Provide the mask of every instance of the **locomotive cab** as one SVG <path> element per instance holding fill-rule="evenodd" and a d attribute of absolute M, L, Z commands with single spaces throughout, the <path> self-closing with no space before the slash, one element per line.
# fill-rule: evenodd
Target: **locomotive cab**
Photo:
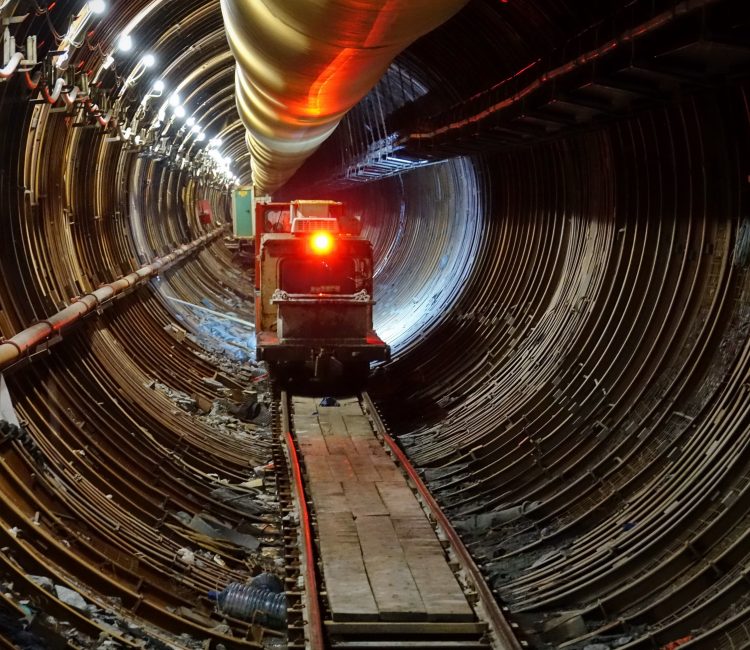
<path fill-rule="evenodd" d="M 368 240 L 358 236 L 358 221 L 345 217 L 343 204 L 331 201 L 293 201 L 287 204 L 274 203 L 258 204 L 256 214 L 257 259 L 256 270 L 256 312 L 257 358 L 268 362 L 274 375 L 297 389 L 308 384 L 331 390 L 338 386 L 362 388 L 366 379 L 371 361 L 388 359 L 389 348 L 372 329 L 372 246 Z"/>

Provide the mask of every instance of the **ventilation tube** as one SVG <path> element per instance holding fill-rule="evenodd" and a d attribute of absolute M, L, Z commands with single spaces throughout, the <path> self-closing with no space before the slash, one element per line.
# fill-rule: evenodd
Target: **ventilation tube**
<path fill-rule="evenodd" d="M 344 114 L 376 84 L 394 57 L 416 39 L 443 23 L 460 9 L 468 0 L 220 0 L 229 43 L 236 60 L 236 100 L 240 116 L 247 130 L 246 139 L 252 158 L 253 182 L 262 192 L 271 192 L 282 186 L 335 129 Z"/>

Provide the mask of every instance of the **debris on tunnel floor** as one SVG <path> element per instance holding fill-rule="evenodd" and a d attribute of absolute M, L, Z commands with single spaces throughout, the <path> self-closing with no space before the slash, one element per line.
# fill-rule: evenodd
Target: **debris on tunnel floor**
<path fill-rule="evenodd" d="M 240 363 L 249 363 L 255 360 L 255 348 L 256 342 L 254 329 L 250 323 L 252 315 L 241 302 L 236 304 L 236 310 L 230 310 L 219 313 L 217 306 L 204 297 L 200 303 L 209 311 L 187 308 L 176 313 L 176 318 L 192 331 L 185 336 L 206 350 L 212 353 Z"/>
<path fill-rule="evenodd" d="M 150 554 L 156 552 L 169 567 L 164 574 L 174 585 L 175 604 L 165 604 L 164 611 L 193 623 L 196 629 L 175 635 L 162 632 L 121 606 L 122 596 L 105 592 L 94 593 L 83 584 L 67 587 L 44 575 L 23 578 L 46 592 L 46 602 L 22 586 L 23 581 L 7 575 L 5 597 L 10 609 L 6 634 L 45 648 L 63 647 L 69 642 L 81 648 L 115 648 L 126 647 L 199 649 L 211 641 L 196 630 L 203 627 L 218 638 L 236 637 L 261 639 L 266 647 L 281 647 L 279 632 L 270 633 L 256 617 L 242 625 L 230 619 L 206 596 L 208 586 L 250 583 L 253 576 L 273 572 L 283 575 L 284 559 L 279 540 L 281 524 L 273 470 L 268 388 L 264 370 L 253 363 L 245 363 L 214 352 L 185 349 L 199 363 L 215 369 L 198 376 L 191 394 L 156 379 L 144 380 L 141 389 L 154 393 L 164 415 L 181 419 L 183 428 L 200 427 L 207 443 L 237 453 L 245 469 L 215 466 L 213 472 L 200 467 L 200 462 L 183 460 L 178 446 L 170 460 L 188 474 L 204 495 L 186 493 L 191 510 L 165 502 L 162 516 L 153 532 L 143 530 L 154 545 L 135 552 L 135 565 L 153 580 Z M 23 422 L 18 426 L 8 424 L 3 430 L 3 442 L 27 447 L 30 459 L 39 458 L 37 473 L 52 485 L 64 490 L 67 478 L 45 459 L 47 451 L 25 432 Z M 122 493 L 109 487 L 100 506 L 130 527 Z M 71 522 L 59 543 L 66 548 L 75 548 L 92 533 L 91 528 Z M 70 451 L 80 469 L 98 460 L 100 452 L 96 445 L 82 445 Z M 22 525 L 9 528 L 7 533 L 24 542 L 31 536 L 29 528 Z M 84 617 L 77 622 L 55 611 L 57 601 Z M 37 512 L 32 523 L 46 530 L 49 514 Z M 95 489 L 90 479 L 76 478 L 76 489 Z M 111 542 L 98 541 L 114 557 L 123 557 Z M 171 332 L 174 344 L 182 345 L 185 339 Z M 191 602 L 189 594 L 197 589 L 197 597 Z M 147 440 L 154 440 L 151 433 L 143 430 Z M 92 623 L 98 632 L 87 629 Z"/>
<path fill-rule="evenodd" d="M 88 650 L 120 649 L 127 647 L 138 647 L 147 650 L 204 650 L 205 640 L 190 638 L 188 634 L 172 635 L 141 622 L 135 624 L 130 613 L 123 610 L 117 599 L 111 599 L 107 606 L 101 607 L 88 602 L 76 591 L 54 583 L 49 577 L 29 575 L 25 577 L 51 595 L 61 596 L 62 601 L 85 613 L 86 618 L 95 623 L 102 630 L 97 637 L 76 628 L 75 623 L 65 617 L 46 614 L 38 596 L 28 596 L 18 590 L 13 582 L 0 579 L 1 598 L 0 603 L 0 636 L 11 641 L 22 650 L 55 650 L 72 647 Z"/>
<path fill-rule="evenodd" d="M 278 281 L 257 290 L 284 291 L 253 332 L 254 274 L 262 275 L 263 238 L 278 241 L 293 213 L 269 205 L 295 197 L 341 201 L 353 212 L 346 220 L 372 244 L 372 264 L 344 268 L 346 285 L 372 282 L 372 329 L 393 351 L 367 378 L 367 388 L 389 429 L 472 554 L 481 578 L 530 646 L 546 650 L 661 649 L 729 650 L 750 645 L 750 119 L 750 13 L 748 0 L 417 0 L 25 1 L 0 0 L 0 481 L 0 627 L 21 646 L 202 647 L 252 650 L 280 640 L 279 633 L 221 614 L 207 595 L 267 571 L 282 575 L 293 514 L 281 511 L 267 423 L 278 415 L 269 405 L 266 369 L 253 360 L 298 322 L 286 281 L 324 295 L 346 287 L 301 271 L 278 259 Z M 391 63 L 373 67 L 379 39 L 403 18 L 406 47 Z M 243 99 L 272 99 L 265 131 L 253 120 Z M 300 133 L 298 109 L 341 124 Z M 426 34 L 415 26 L 450 3 L 458 12 Z M 311 55 L 281 61 L 311 27 Z M 343 371 L 321 345 L 315 371 Z M 347 38 L 369 25 L 363 57 Z M 369 91 L 346 115 L 339 99 Z M 241 61 L 234 67 L 227 33 Z M 342 9 L 346 30 L 332 19 Z M 362 363 L 348 369 L 366 379 Z"/>
<path fill-rule="evenodd" d="M 198 394 L 189 395 L 155 380 L 145 383 L 146 387 L 159 391 L 172 401 L 175 405 L 214 431 L 253 444 L 254 457 L 260 460 L 263 453 L 270 453 L 272 439 L 267 405 L 270 401 L 269 395 L 261 390 L 260 395 L 257 389 L 241 389 L 231 388 L 215 380 L 210 388 L 221 396 L 211 400 Z M 243 379 L 253 376 L 247 373 L 243 376 L 238 373 L 234 376 Z"/>

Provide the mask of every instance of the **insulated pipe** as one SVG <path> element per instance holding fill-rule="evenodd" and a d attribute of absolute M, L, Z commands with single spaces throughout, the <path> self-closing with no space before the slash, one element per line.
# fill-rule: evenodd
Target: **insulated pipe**
<path fill-rule="evenodd" d="M 5 79 L 9 78 L 16 70 L 23 59 L 24 54 L 17 52 L 11 56 L 7 64 L 2 68 L 0 68 L 0 78 Z"/>
<path fill-rule="evenodd" d="M 220 227 L 188 244 L 183 245 L 168 255 L 157 259 L 134 272 L 111 283 L 103 285 L 99 288 L 77 299 L 66 308 L 20 332 L 11 338 L 0 342 L 0 371 L 24 355 L 32 352 L 37 347 L 62 329 L 78 321 L 97 308 L 108 302 L 114 297 L 130 287 L 143 283 L 162 272 L 187 255 L 218 237 L 226 228 Z"/>
<path fill-rule="evenodd" d="M 63 93 L 62 97 L 67 107 L 72 107 L 74 104 L 80 90 L 77 85 L 68 93 Z"/>
<path fill-rule="evenodd" d="M 448 132 L 460 129 L 481 121 L 513 105 L 519 104 L 527 97 L 549 83 L 553 83 L 558 79 L 571 73 L 583 66 L 611 54 L 616 50 L 643 37 L 647 36 L 686 15 L 702 10 L 720 0 L 684 0 L 668 10 L 658 14 L 644 23 L 626 31 L 597 48 L 579 55 L 574 59 L 543 74 L 511 96 L 478 111 L 474 114 L 456 121 L 425 132 L 415 132 L 401 137 L 396 144 L 403 145 L 412 140 L 429 140 Z M 475 96 L 471 101 L 480 100 L 487 96 L 491 96 L 495 89 L 494 87 Z"/>
<path fill-rule="evenodd" d="M 376 84 L 394 57 L 416 39 L 443 23 L 465 5 L 468 0 L 220 0 L 229 43 L 236 60 L 236 101 L 241 118 L 247 130 L 246 139 L 252 158 L 253 182 L 263 192 L 271 192 L 280 187 L 335 129 L 343 115 Z"/>
<path fill-rule="evenodd" d="M 55 83 L 51 93 L 49 91 L 46 87 L 43 89 L 43 93 L 47 101 L 51 104 L 55 104 L 59 98 L 61 94 L 64 83 L 64 81 L 62 78 L 58 78 Z"/>

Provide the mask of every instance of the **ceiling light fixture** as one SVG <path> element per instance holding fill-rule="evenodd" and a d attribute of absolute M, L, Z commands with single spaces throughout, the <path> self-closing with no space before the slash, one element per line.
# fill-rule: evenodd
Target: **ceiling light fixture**
<path fill-rule="evenodd" d="M 127 52 L 131 50 L 133 45 L 132 37 L 128 33 L 123 33 L 118 40 L 117 46 L 120 51 Z"/>
<path fill-rule="evenodd" d="M 88 7 L 91 12 L 95 14 L 102 14 L 106 9 L 106 3 L 102 0 L 89 0 Z"/>

